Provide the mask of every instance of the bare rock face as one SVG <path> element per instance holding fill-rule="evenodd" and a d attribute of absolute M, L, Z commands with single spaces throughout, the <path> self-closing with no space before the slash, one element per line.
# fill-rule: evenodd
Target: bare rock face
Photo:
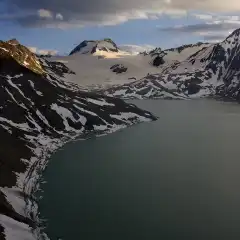
<path fill-rule="evenodd" d="M 119 74 L 127 72 L 128 68 L 121 64 L 117 64 L 113 65 L 110 69 L 111 70 L 117 74 Z"/>
<path fill-rule="evenodd" d="M 164 57 L 157 56 L 153 61 L 153 66 L 156 66 L 157 67 L 164 64 L 165 62 L 163 58 Z"/>

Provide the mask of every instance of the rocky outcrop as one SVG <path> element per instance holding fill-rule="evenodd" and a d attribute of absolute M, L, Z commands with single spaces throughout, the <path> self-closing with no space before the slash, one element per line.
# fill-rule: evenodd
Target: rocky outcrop
<path fill-rule="evenodd" d="M 152 62 L 153 66 L 158 67 L 161 65 L 163 65 L 165 62 L 162 56 L 156 56 L 158 57 L 154 58 L 153 63 Z"/>
<path fill-rule="evenodd" d="M 111 70 L 117 74 L 119 74 L 127 72 L 128 68 L 121 64 L 117 64 L 113 65 L 110 69 Z"/>

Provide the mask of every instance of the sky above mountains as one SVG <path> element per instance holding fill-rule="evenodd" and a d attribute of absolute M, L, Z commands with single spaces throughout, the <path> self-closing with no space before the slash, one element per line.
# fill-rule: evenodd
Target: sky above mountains
<path fill-rule="evenodd" d="M 212 42 L 221 41 L 235 29 L 240 28 L 240 0 L 234 0 L 135 0 L 40 0 L 0 0 L 0 26 L 2 30 L 0 34 L 0 39 L 5 40 L 12 38 L 16 38 L 25 45 L 40 53 L 44 53 L 49 50 L 59 54 L 68 54 L 77 44 L 86 39 L 101 39 L 106 37 L 110 37 L 119 45 L 124 45 L 125 49 L 136 52 L 153 47 L 169 48 L 184 44 L 200 41 Z"/>

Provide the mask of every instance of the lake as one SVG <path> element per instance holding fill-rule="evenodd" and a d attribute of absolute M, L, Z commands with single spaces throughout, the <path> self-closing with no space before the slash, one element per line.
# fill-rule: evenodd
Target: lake
<path fill-rule="evenodd" d="M 211 100 L 176 101 L 172 100 L 144 100 L 130 102 L 159 116 L 159 120 L 155 122 L 139 124 L 115 133 L 102 137 L 85 141 L 79 141 L 68 144 L 61 150 L 53 155 L 43 176 L 47 183 L 41 186 L 44 190 L 43 197 L 39 204 L 42 218 L 48 219 L 46 232 L 51 239 L 76 240 L 146 240 L 150 239 L 173 240 L 231 240 L 240 239 L 240 105 L 233 103 L 220 102 Z"/>

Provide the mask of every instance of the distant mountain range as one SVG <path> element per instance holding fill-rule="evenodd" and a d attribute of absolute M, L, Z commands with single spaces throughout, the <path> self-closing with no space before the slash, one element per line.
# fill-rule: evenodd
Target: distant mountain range
<path fill-rule="evenodd" d="M 159 48 L 133 56 L 127 55 L 114 55 L 120 51 L 116 44 L 112 40 L 88 41 L 84 41 L 71 52 L 69 57 L 62 57 L 56 58 L 53 60 L 63 62 L 77 74 L 74 76 L 67 76 L 65 80 L 80 84 L 88 89 L 95 89 L 106 95 L 125 99 L 134 98 L 156 98 L 185 99 L 203 97 L 209 97 L 226 98 L 238 101 L 239 97 L 238 91 L 239 85 L 239 47 L 240 43 L 239 36 L 239 30 L 236 30 L 228 37 L 223 42 L 214 44 L 204 43 L 199 43 L 180 46 L 180 47 L 163 50 Z M 95 58 L 101 54 L 102 58 Z M 108 54 L 113 54 L 110 58 Z"/>

